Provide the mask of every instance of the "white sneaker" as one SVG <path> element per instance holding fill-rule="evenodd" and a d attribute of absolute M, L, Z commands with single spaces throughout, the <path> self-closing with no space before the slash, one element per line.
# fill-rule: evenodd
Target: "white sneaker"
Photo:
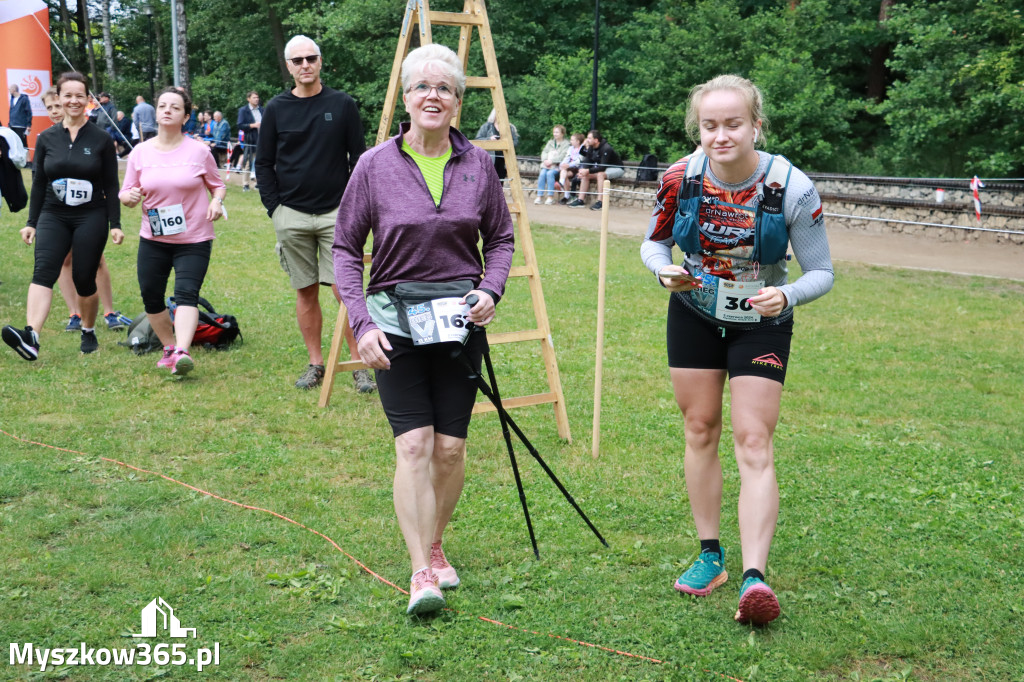
<path fill-rule="evenodd" d="M 548 197 L 544 203 L 546 205 L 551 205 L 555 203 L 553 197 Z"/>
<path fill-rule="evenodd" d="M 536 205 L 538 205 L 542 203 L 542 198 L 538 195 L 535 199 L 533 203 Z"/>

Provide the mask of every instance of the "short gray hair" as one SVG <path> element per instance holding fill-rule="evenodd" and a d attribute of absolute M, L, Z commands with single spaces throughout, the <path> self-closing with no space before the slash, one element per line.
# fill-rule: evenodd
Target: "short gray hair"
<path fill-rule="evenodd" d="M 461 102 L 466 88 L 466 77 L 460 60 L 455 52 L 443 45 L 432 43 L 412 50 L 406 57 L 402 63 L 401 76 L 403 91 L 408 91 L 411 87 L 414 73 L 423 71 L 426 65 L 430 63 L 437 63 L 441 65 L 445 74 L 455 80 L 456 96 Z"/>
<path fill-rule="evenodd" d="M 289 40 L 287 44 L 285 45 L 283 54 L 285 59 L 290 59 L 293 47 L 298 43 L 305 41 L 312 43 L 316 51 L 316 55 L 321 55 L 320 47 L 309 37 L 300 34 L 295 36 Z"/>

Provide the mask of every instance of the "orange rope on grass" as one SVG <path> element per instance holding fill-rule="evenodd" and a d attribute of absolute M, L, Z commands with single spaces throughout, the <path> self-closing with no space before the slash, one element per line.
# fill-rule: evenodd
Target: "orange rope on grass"
<path fill-rule="evenodd" d="M 198 493 L 243 509 L 265 513 L 292 524 L 324 539 L 337 550 L 373 577 L 407 595 L 407 591 L 372 570 L 362 562 L 344 550 L 331 538 L 325 534 L 309 527 L 282 514 L 263 508 L 238 502 L 202 489 L 164 474 L 144 469 L 115 459 L 99 456 L 98 459 L 138 472 L 158 477 Z M 622 656 L 659 664 L 662 660 L 619 650 L 551 633 L 543 633 L 522 628 L 482 616 L 472 616 L 478 620 L 528 634 L 556 639 Z M 88 453 L 25 439 L 0 429 L 1 433 L 17 441 L 58 451 L 89 457 Z M 744 682 L 738 678 L 707 670 L 702 671 L 736 682 Z M 452 613 L 463 613 L 453 609 L 449 609 Z"/>

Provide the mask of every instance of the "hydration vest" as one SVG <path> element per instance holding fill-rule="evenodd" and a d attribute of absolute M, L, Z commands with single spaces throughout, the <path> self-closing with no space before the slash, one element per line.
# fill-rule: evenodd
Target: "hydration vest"
<path fill-rule="evenodd" d="M 785 258 L 789 237 L 783 211 L 786 188 L 793 166 L 783 155 L 774 155 L 770 162 L 763 182 L 758 185 L 759 202 L 755 214 L 753 251 L 749 260 L 756 263 L 773 264 Z M 677 211 L 673 228 L 673 239 L 684 253 L 697 254 L 703 252 L 699 236 L 699 211 L 703 198 L 703 185 L 709 162 L 708 158 L 702 151 L 698 151 L 689 158 L 684 179 L 680 183 L 677 199 Z"/>

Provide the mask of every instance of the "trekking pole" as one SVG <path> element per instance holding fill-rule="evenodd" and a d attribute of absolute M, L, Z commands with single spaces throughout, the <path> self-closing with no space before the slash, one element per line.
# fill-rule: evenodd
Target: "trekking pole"
<path fill-rule="evenodd" d="M 503 425 L 507 424 L 526 447 L 533 458 L 537 461 L 548 476 L 586 524 L 604 546 L 610 546 L 555 474 L 548 466 L 539 453 L 508 413 L 497 395 L 497 385 L 488 349 L 483 352 L 487 367 L 490 381 L 494 388 L 493 392 L 487 381 L 477 372 L 473 369 L 472 365 L 463 353 L 459 352 L 459 358 L 470 370 L 477 381 L 478 387 L 491 402 L 498 413 Z M 475 305 L 477 298 L 474 294 L 465 298 L 467 304 Z M 507 440 L 511 453 L 511 438 Z M 516 473 L 517 483 L 519 478 Z"/>
<path fill-rule="evenodd" d="M 533 551 L 536 558 L 540 559 L 539 552 L 524 490 L 522 483 L 507 421 L 504 414 L 499 411 L 499 418 L 510 461 L 514 475 L 519 497 L 523 510 Z M 485 384 L 484 380 L 477 371 L 473 369 L 470 363 L 466 362 L 472 372 L 471 376 L 476 379 L 478 384 Z M 485 352 L 488 373 L 493 383 L 493 369 L 490 359 L 489 352 Z M 475 305 L 479 299 L 475 294 L 470 294 L 465 299 L 467 304 L 471 306 Z M 458 351 L 459 356 L 465 359 L 462 355 L 462 346 Z M 496 397 L 500 403 L 500 396 Z M 497 390 L 495 386 L 495 393 L 497 396 Z"/>

